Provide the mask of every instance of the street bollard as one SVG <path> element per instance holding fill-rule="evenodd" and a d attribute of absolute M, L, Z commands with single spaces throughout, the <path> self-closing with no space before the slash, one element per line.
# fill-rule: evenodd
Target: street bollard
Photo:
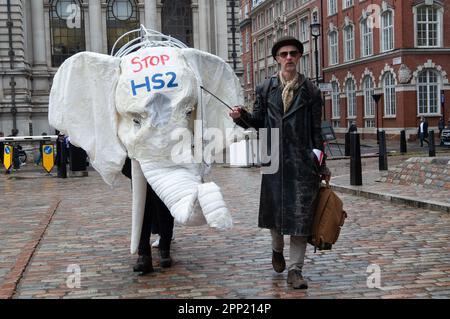
<path fill-rule="evenodd" d="M 388 170 L 387 154 L 386 145 L 386 138 L 385 131 L 380 131 L 379 138 L 380 138 L 379 145 L 379 170 Z"/>
<path fill-rule="evenodd" d="M 362 185 L 362 176 L 361 161 L 360 138 L 359 133 L 349 133 L 350 143 L 350 184 L 358 186 Z"/>
<path fill-rule="evenodd" d="M 60 178 L 67 178 L 67 150 L 64 139 L 64 136 L 59 136 L 57 142 L 56 141 L 57 147 L 57 158 L 58 172 L 57 176 Z"/>
<path fill-rule="evenodd" d="M 350 156 L 350 133 L 348 132 L 346 133 L 345 134 L 345 154 L 343 155 L 347 156 Z"/>
<path fill-rule="evenodd" d="M 435 157 L 436 155 L 435 148 L 434 131 L 435 130 L 430 130 L 429 133 L 429 145 L 428 143 L 429 149 L 429 157 Z"/>
<path fill-rule="evenodd" d="M 400 136 L 400 153 L 407 153 L 407 147 L 406 138 L 406 134 L 405 130 L 402 130 Z"/>

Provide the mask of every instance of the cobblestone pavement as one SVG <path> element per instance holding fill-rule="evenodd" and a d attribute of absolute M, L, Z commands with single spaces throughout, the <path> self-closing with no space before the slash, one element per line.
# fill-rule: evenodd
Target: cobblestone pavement
<path fill-rule="evenodd" d="M 348 216 L 338 242 L 331 251 L 314 253 L 309 246 L 304 271 L 311 287 L 306 291 L 293 290 L 286 285 L 286 273 L 278 274 L 271 269 L 270 231 L 256 227 L 260 180 L 259 170 L 255 168 L 214 168 L 211 178 L 221 187 L 234 219 L 234 229 L 224 232 L 215 231 L 205 226 L 191 228 L 176 226 L 176 238 L 173 244 L 174 265 L 168 269 L 159 268 L 157 253 L 154 249 L 155 273 L 145 276 L 139 276 L 131 270 L 136 258 L 129 253 L 131 222 L 130 181 L 123 177 L 121 186 L 111 190 L 94 171 L 88 177 L 61 179 L 30 171 L 25 178 L 0 177 L 1 206 L 0 219 L 0 293 L 6 294 L 19 282 L 12 298 L 450 298 L 450 214 L 393 204 L 341 193 Z M 367 282 L 369 275 L 368 268 L 381 270 L 381 288 L 369 288 Z M 72 269 L 81 269 L 80 288 L 69 288 L 74 282 Z M 345 171 L 346 162 L 334 161 L 330 165 L 335 174 Z M 32 256 L 28 265 L 26 256 Z M 284 253 L 288 254 L 288 241 Z"/>

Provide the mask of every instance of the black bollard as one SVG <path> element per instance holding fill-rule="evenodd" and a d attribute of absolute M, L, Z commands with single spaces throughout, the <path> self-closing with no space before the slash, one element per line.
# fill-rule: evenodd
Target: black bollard
<path fill-rule="evenodd" d="M 346 133 L 345 134 L 345 154 L 343 155 L 347 156 L 350 156 L 350 133 L 348 132 Z"/>
<path fill-rule="evenodd" d="M 380 131 L 379 138 L 380 138 L 379 145 L 379 170 L 388 170 L 387 156 L 386 143 L 386 138 L 385 131 Z"/>
<path fill-rule="evenodd" d="M 428 143 L 429 149 L 429 157 L 435 157 L 436 155 L 435 148 L 434 131 L 435 130 L 430 130 L 429 133 L 429 145 Z"/>
<path fill-rule="evenodd" d="M 400 136 L 400 153 L 407 153 L 407 147 L 406 138 L 406 134 L 405 130 L 402 130 Z"/>
<path fill-rule="evenodd" d="M 64 136 L 59 135 L 56 143 L 57 145 L 57 158 L 58 172 L 57 176 L 60 178 L 67 178 L 67 149 L 65 144 L 64 137 Z"/>
<path fill-rule="evenodd" d="M 361 161 L 360 138 L 358 133 L 349 133 L 350 145 L 350 184 L 358 186 L 362 185 L 362 176 Z"/>

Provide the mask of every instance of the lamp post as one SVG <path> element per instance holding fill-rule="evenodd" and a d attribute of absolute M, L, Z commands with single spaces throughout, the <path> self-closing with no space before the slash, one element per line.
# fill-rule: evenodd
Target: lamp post
<path fill-rule="evenodd" d="M 376 117 L 377 135 L 377 145 L 379 142 L 379 109 L 378 104 L 380 99 L 382 95 L 383 94 L 372 94 L 372 98 L 373 98 L 376 104 Z"/>
<path fill-rule="evenodd" d="M 317 16 L 314 16 L 314 21 L 315 22 L 310 25 L 310 31 L 311 35 L 314 39 L 315 49 L 314 53 L 315 59 L 316 85 L 319 86 L 319 77 L 318 48 L 318 44 L 317 42 L 318 38 L 321 34 L 321 24 L 317 22 Z M 323 115 L 324 120 L 326 119 L 325 108 L 325 103 L 322 105 L 324 106 Z"/>

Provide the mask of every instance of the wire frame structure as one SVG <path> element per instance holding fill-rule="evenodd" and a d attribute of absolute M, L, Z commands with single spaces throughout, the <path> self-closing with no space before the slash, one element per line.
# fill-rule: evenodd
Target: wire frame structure
<path fill-rule="evenodd" d="M 151 47 L 170 47 L 187 48 L 188 46 L 181 41 L 175 38 L 157 31 L 145 28 L 145 26 L 141 24 L 140 28 L 127 32 L 117 39 L 112 48 L 110 55 L 117 57 L 122 57 L 130 53 L 138 50 L 142 48 Z M 121 47 L 116 50 L 116 47 L 121 40 L 129 35 L 135 33 L 139 33 L 139 36 L 131 40 Z"/>

